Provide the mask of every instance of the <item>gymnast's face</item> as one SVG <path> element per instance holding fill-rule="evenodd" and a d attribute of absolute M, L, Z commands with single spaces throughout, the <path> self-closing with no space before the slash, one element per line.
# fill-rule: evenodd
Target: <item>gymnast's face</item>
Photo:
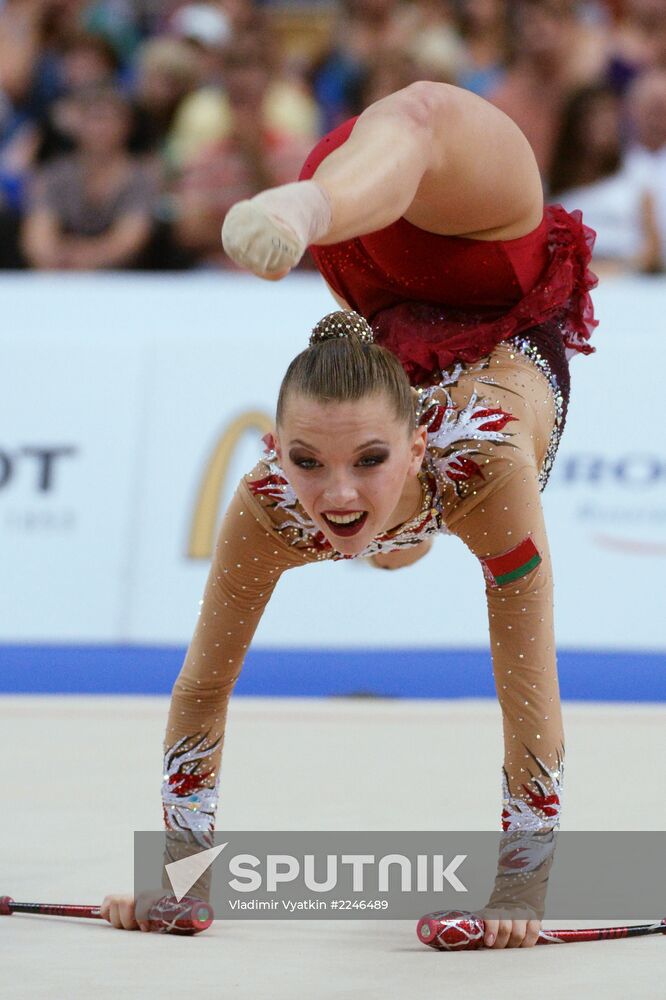
<path fill-rule="evenodd" d="M 288 399 L 281 423 L 277 428 L 276 447 L 282 468 L 306 512 L 338 552 L 351 556 L 359 554 L 376 536 L 416 515 L 421 496 L 421 488 L 417 476 L 425 452 L 426 430 L 409 428 L 396 414 L 390 399 L 383 392 L 357 401 L 345 402 L 320 402 L 295 394 Z"/>

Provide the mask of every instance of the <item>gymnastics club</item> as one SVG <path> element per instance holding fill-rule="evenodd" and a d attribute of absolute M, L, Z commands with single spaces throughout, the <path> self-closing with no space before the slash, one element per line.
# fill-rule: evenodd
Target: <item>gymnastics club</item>
<path fill-rule="evenodd" d="M 212 908 L 208 903 L 191 897 L 183 897 L 179 903 L 174 897 L 164 896 L 153 904 L 148 914 L 149 931 L 160 933 L 171 933 L 183 935 L 194 935 L 207 929 L 213 921 L 214 916 Z M 1 896 L 0 901 L 0 915 L 11 915 L 15 913 L 26 913 L 101 919 L 101 910 L 99 906 L 67 904 L 28 903 L 16 902 L 9 896 Z"/>
<path fill-rule="evenodd" d="M 452 910 L 431 913 L 421 918 L 417 925 L 417 935 L 421 942 L 437 950 L 449 951 L 474 950 L 482 947 L 485 930 L 484 920 L 472 913 L 464 911 Z M 666 932 L 666 918 L 654 923 L 614 927 L 577 929 L 541 930 L 536 944 L 554 944 L 626 938 Z"/>

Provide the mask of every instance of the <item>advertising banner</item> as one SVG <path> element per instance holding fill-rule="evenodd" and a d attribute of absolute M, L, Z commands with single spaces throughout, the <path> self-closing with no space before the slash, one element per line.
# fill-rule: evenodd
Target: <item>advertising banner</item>
<path fill-rule="evenodd" d="M 278 386 L 289 360 L 306 346 L 309 329 L 334 305 L 317 275 L 295 275 L 275 286 L 243 275 L 191 274 L 172 276 L 13 276 L 2 279 L 4 323 L 0 334 L 6 377 L 0 404 L 0 541 L 3 599 L 0 609 L 0 641 L 185 644 L 191 634 L 220 518 L 240 476 L 262 456 L 261 436 L 271 427 Z M 556 619 L 559 644 L 578 648 L 666 650 L 666 630 L 662 625 L 663 574 L 666 563 L 666 450 L 662 441 L 659 373 L 666 360 L 662 318 L 666 284 L 660 279 L 608 280 L 597 292 L 597 354 L 572 361 L 573 391 L 568 423 L 544 502 L 556 577 Z M 480 647 L 488 642 L 480 565 L 456 538 L 441 537 L 428 557 L 406 570 L 385 574 L 360 561 L 315 565 L 287 572 L 281 581 L 257 632 L 257 647 Z"/>

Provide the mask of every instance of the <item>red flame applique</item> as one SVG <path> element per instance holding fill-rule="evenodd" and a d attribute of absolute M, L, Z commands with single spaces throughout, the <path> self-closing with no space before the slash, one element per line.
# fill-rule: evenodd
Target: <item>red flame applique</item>
<path fill-rule="evenodd" d="M 170 776 L 168 780 L 168 784 L 175 795 L 186 797 L 203 787 L 205 783 L 205 779 L 209 778 L 214 772 L 209 771 L 198 774 L 184 774 L 178 773 Z"/>
<path fill-rule="evenodd" d="M 554 794 L 549 796 L 540 795 L 531 791 L 527 786 L 522 785 L 531 806 L 542 811 L 545 815 L 550 817 L 558 815 L 559 811 L 560 803 L 558 795 Z"/>
<path fill-rule="evenodd" d="M 484 476 L 480 466 L 473 460 L 464 456 L 460 456 L 451 461 L 446 473 L 447 477 L 454 482 L 462 482 L 477 477 L 484 479 Z"/>
<path fill-rule="evenodd" d="M 518 870 L 522 869 L 528 866 L 530 862 L 525 848 L 521 847 L 507 852 L 501 856 L 500 860 L 503 867 Z"/>
<path fill-rule="evenodd" d="M 420 422 L 422 426 L 427 425 L 428 433 L 435 433 L 440 430 L 445 414 L 449 408 L 442 404 L 435 404 L 429 407 L 422 417 Z"/>
<path fill-rule="evenodd" d="M 283 487 L 288 485 L 287 480 L 277 475 L 271 475 L 255 481 L 248 483 L 251 492 L 255 495 L 263 495 L 275 500 L 280 500 L 283 495 Z"/>
<path fill-rule="evenodd" d="M 275 450 L 275 440 L 273 434 L 269 432 L 264 435 L 261 439 L 265 446 L 265 453 L 269 454 Z"/>
<path fill-rule="evenodd" d="M 478 430 L 483 431 L 500 431 L 505 427 L 508 422 L 518 420 L 507 412 L 499 408 L 493 409 L 482 409 L 474 412 L 474 420 L 491 418 L 478 426 Z"/>

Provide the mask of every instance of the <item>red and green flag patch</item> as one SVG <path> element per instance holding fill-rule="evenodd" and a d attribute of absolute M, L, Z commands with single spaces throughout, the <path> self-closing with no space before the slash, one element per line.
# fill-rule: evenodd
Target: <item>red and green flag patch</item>
<path fill-rule="evenodd" d="M 538 566 L 542 560 L 541 556 L 531 536 L 527 537 L 515 547 L 502 555 L 481 560 L 485 577 L 491 587 L 499 587 L 505 584 L 513 582 L 525 576 Z"/>

